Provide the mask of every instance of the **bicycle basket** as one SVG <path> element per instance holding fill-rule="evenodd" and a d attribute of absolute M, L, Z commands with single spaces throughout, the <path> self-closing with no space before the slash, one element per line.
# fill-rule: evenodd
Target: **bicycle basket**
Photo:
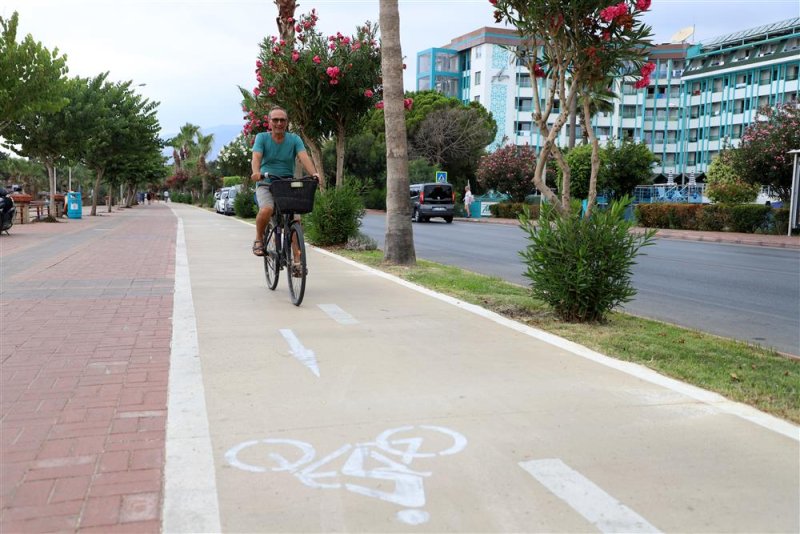
<path fill-rule="evenodd" d="M 299 214 L 312 212 L 317 185 L 317 181 L 313 179 L 292 179 L 290 180 L 280 180 L 274 181 L 270 184 L 270 188 L 274 201 L 283 212 L 289 211 Z"/>

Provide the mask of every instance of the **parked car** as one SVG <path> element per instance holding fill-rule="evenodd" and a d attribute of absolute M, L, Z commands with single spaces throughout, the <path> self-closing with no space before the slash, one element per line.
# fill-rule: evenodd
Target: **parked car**
<path fill-rule="evenodd" d="M 237 195 L 241 188 L 240 184 L 229 188 L 227 197 L 225 201 L 225 205 L 223 213 L 227 215 L 231 215 L 235 213 L 234 206 L 235 199 Z"/>
<path fill-rule="evenodd" d="M 225 214 L 226 206 L 230 188 L 222 188 L 219 193 L 219 196 L 215 195 L 216 198 L 214 206 L 215 211 L 218 213 Z"/>
<path fill-rule="evenodd" d="M 412 220 L 416 222 L 425 222 L 434 217 L 440 217 L 444 219 L 446 223 L 452 223 L 454 214 L 455 194 L 452 185 L 448 183 L 426 183 L 422 184 L 411 184 L 410 191 L 412 210 Z"/>

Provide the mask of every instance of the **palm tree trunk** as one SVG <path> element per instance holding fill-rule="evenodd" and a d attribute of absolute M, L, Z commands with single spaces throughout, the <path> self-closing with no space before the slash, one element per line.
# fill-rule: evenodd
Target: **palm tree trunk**
<path fill-rule="evenodd" d="M 414 265 L 416 261 L 411 224 L 408 170 L 408 152 L 404 108 L 402 57 L 400 41 L 398 0 L 380 0 L 379 7 L 380 11 L 379 20 L 382 34 L 381 53 L 381 64 L 383 76 L 385 130 L 386 134 L 387 178 L 387 219 L 385 241 L 384 261 L 400 265 Z"/>
<path fill-rule="evenodd" d="M 49 182 L 49 198 L 48 202 L 49 208 L 49 212 L 51 216 L 56 217 L 57 215 L 55 198 L 56 184 L 55 168 L 52 161 L 46 160 L 44 163 L 48 174 Z"/>

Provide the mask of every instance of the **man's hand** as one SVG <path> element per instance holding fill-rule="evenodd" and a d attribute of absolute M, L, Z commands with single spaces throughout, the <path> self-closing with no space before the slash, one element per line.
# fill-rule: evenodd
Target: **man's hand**
<path fill-rule="evenodd" d="M 255 182 L 259 181 L 261 178 L 261 174 L 257 172 L 255 172 L 251 174 L 251 180 Z"/>

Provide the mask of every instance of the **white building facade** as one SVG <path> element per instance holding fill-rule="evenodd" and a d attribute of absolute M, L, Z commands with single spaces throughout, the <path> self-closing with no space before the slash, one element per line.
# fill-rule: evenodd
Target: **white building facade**
<path fill-rule="evenodd" d="M 797 101 L 799 97 L 798 74 L 800 70 L 800 17 L 724 36 L 699 44 L 658 44 L 648 51 L 648 59 L 657 65 L 648 88 L 634 89 L 632 80 L 616 79 L 613 89 L 618 96 L 613 111 L 597 114 L 593 120 L 593 128 L 601 144 L 610 139 L 644 142 L 660 160 L 654 170 L 655 176 L 671 180 L 702 175 L 725 144 L 737 146 L 745 127 L 756 119 L 757 111 L 762 106 Z M 489 150 L 508 144 L 542 146 L 543 140 L 533 119 L 533 81 L 527 69 L 515 56 L 521 41 L 515 30 L 485 27 L 454 39 L 445 47 L 426 50 L 417 54 L 417 90 L 433 89 L 466 102 L 477 101 L 489 110 L 497 121 L 498 133 Z M 561 131 L 559 146 L 568 146 L 568 125 Z M 543 80 L 538 78 L 540 98 L 544 101 L 547 95 Z M 576 130 L 577 139 L 581 138 L 580 124 Z M 548 121 L 554 122 L 557 115 L 553 113 Z"/>

